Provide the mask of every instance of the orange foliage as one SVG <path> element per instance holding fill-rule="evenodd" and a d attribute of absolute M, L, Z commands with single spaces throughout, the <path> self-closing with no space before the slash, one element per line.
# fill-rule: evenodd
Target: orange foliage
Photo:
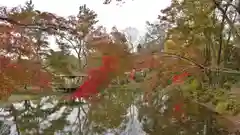
<path fill-rule="evenodd" d="M 156 87 L 160 85 L 164 86 L 168 85 L 166 80 L 173 79 L 175 83 L 182 81 L 189 74 L 183 71 L 190 67 L 187 66 L 192 65 L 186 62 L 182 62 L 180 58 L 166 57 L 162 52 L 154 53 L 146 52 L 139 54 L 130 53 L 127 48 L 127 44 L 120 42 L 112 41 L 108 39 L 102 39 L 98 40 L 94 40 L 88 43 L 88 49 L 92 49 L 102 54 L 102 60 L 103 66 L 98 68 L 94 69 L 94 74 L 89 73 L 89 79 L 83 83 L 80 87 L 77 92 L 72 95 L 79 97 L 89 96 L 92 94 L 97 94 L 99 91 L 99 87 L 107 87 L 107 84 L 113 79 L 118 76 L 120 76 L 126 72 L 133 70 L 130 75 L 133 80 L 136 69 L 138 71 L 144 69 L 153 69 L 150 74 L 149 78 L 146 78 L 143 84 L 145 92 L 146 90 L 145 97 L 150 99 L 149 95 Z M 175 76 L 172 79 L 173 72 L 183 72 L 185 73 L 181 75 Z M 97 81 L 94 81 L 94 77 Z M 194 68 L 197 69 L 196 65 Z M 88 94 L 83 95 L 87 92 Z"/>
<path fill-rule="evenodd" d="M 49 23 L 53 20 L 58 21 L 56 16 L 45 12 L 35 12 L 34 10 L 30 11 L 22 7 L 17 7 L 10 9 L 6 9 L 5 7 L 1 7 L 0 24 L 0 99 L 10 97 L 11 93 L 17 90 L 22 90 L 26 86 L 36 86 L 42 88 L 50 87 L 51 74 L 45 71 L 42 67 L 40 58 L 42 54 L 41 54 L 40 50 L 48 45 L 44 37 L 46 33 L 53 34 L 54 26 Z M 66 27 L 61 27 L 62 30 Z M 50 26 L 47 29 L 46 26 Z M 45 33 L 42 32 L 45 31 Z"/>
<path fill-rule="evenodd" d="M 51 75 L 41 70 L 41 66 L 38 65 L 30 62 L 28 63 L 21 63 L 15 62 L 8 57 L 4 56 L 0 56 L 0 85 L 1 83 L 0 88 L 1 92 L 0 93 L 0 98 L 8 98 L 11 94 L 12 92 L 23 89 L 26 86 L 37 86 L 42 88 L 46 88 L 50 87 L 51 77 Z"/>
<path fill-rule="evenodd" d="M 41 63 L 39 50 L 42 46 L 39 44 L 47 42 L 44 40 L 39 40 L 42 38 L 37 39 L 39 32 L 44 32 L 39 35 L 55 35 L 55 36 L 75 38 L 78 40 L 83 40 L 83 36 L 88 33 L 81 34 L 76 28 L 80 21 L 80 17 L 68 19 L 51 14 L 52 13 L 29 11 L 23 11 L 20 7 L 19 11 L 13 10 L 4 14 L 7 18 L 0 18 L 4 22 L 0 24 L 0 54 L 8 57 L 0 58 L 0 72 L 1 76 L 0 80 L 2 85 L 0 87 L 4 87 L 3 91 L 5 90 L 11 92 L 21 85 L 36 85 L 42 87 L 48 87 L 51 76 L 46 72 L 44 72 L 40 64 L 36 64 L 36 62 Z M 81 88 L 82 89 L 93 89 L 91 90 L 94 94 L 98 88 L 104 86 L 117 76 L 120 76 L 133 69 L 137 70 L 148 69 L 154 69 L 150 73 L 151 75 L 147 77 L 143 83 L 146 87 L 146 91 L 150 93 L 153 90 L 159 85 L 166 86 L 167 84 L 167 80 L 172 77 L 172 72 L 182 72 L 186 70 L 190 73 L 199 69 L 199 68 L 181 60 L 181 59 L 167 55 L 161 52 L 151 53 L 153 52 L 147 51 L 139 54 L 131 53 L 127 43 L 118 39 L 113 40 L 109 37 L 95 39 L 91 36 L 89 41 L 86 41 L 86 46 L 88 50 L 99 53 L 102 57 L 103 66 L 92 70 L 89 66 L 90 70 L 89 77 Z M 183 54 L 183 56 L 192 57 L 195 49 L 187 49 L 188 54 Z M 24 62 L 18 61 L 20 59 L 21 61 L 23 57 L 27 57 L 28 60 Z M 94 86 L 90 86 L 89 81 L 95 84 Z M 91 31 L 88 27 L 86 31 Z M 90 56 L 91 52 L 86 55 Z M 38 39 L 38 42 L 34 41 Z M 88 88 L 82 88 L 83 86 Z M 100 82 L 102 83 L 100 87 Z"/>

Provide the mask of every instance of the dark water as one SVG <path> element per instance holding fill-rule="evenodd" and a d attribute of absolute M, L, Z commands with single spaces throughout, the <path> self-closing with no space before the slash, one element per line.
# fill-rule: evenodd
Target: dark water
<path fill-rule="evenodd" d="M 44 98 L 40 101 L 30 102 L 32 101 L 26 101 L 17 104 L 9 108 L 4 108 L 5 115 L 5 119 L 9 119 L 0 123 L 1 129 L 0 135 L 16 134 L 27 135 L 101 135 L 167 135 L 227 135 L 229 134 L 224 127 L 218 124 L 214 113 L 207 109 L 184 99 L 178 96 L 167 96 L 163 94 L 156 93 L 153 97 L 150 102 L 146 103 L 142 100 L 142 93 L 138 90 L 134 91 L 124 88 L 117 90 L 109 90 L 99 98 L 95 99 L 89 103 L 78 102 L 65 104 L 52 97 L 50 98 Z M 181 111 L 174 111 L 174 106 L 177 104 L 181 104 Z"/>

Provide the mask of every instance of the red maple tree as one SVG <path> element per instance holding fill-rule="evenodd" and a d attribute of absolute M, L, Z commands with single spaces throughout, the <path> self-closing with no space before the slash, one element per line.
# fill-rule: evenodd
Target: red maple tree
<path fill-rule="evenodd" d="M 90 69 L 89 71 L 87 80 L 85 80 L 83 84 L 72 94 L 72 98 L 82 98 L 80 97 L 87 99 L 91 96 L 96 94 L 99 93 L 100 89 L 110 83 L 112 74 L 119 68 L 118 66 L 118 62 L 115 56 L 103 56 L 102 61 L 102 66 L 95 68 Z"/>

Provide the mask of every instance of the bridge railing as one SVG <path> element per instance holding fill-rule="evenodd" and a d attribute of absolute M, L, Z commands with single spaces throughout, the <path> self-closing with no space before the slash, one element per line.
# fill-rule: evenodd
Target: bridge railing
<path fill-rule="evenodd" d="M 63 80 L 60 82 L 54 82 L 52 83 L 52 87 L 54 91 L 67 91 L 65 92 L 73 91 L 82 83 L 83 79 L 86 76 L 80 75 L 82 76 L 75 76 L 59 75 L 61 76 L 56 76 L 60 78 L 60 80 Z"/>

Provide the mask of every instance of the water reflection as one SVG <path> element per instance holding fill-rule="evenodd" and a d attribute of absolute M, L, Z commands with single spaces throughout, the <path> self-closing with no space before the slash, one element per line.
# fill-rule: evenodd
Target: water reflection
<path fill-rule="evenodd" d="M 215 114 L 209 110 L 184 99 L 177 94 L 171 94 L 171 97 L 167 98 L 167 97 L 156 92 L 150 103 L 144 104 L 142 100 L 142 93 L 137 90 L 134 92 L 123 87 L 123 88 L 116 90 L 114 88 L 110 88 L 98 98 L 88 104 L 81 102 L 65 104 L 53 97 L 49 98 L 43 98 L 40 102 L 25 101 L 4 109 L 1 114 L 4 122 L 0 122 L 1 131 L 1 135 L 13 134 L 30 135 L 100 135 L 179 135 L 227 135 L 228 133 L 215 122 Z M 172 109 L 173 105 L 180 102 L 184 103 L 184 114 L 179 114 Z M 12 123 L 6 123 L 6 121 L 12 121 Z"/>

